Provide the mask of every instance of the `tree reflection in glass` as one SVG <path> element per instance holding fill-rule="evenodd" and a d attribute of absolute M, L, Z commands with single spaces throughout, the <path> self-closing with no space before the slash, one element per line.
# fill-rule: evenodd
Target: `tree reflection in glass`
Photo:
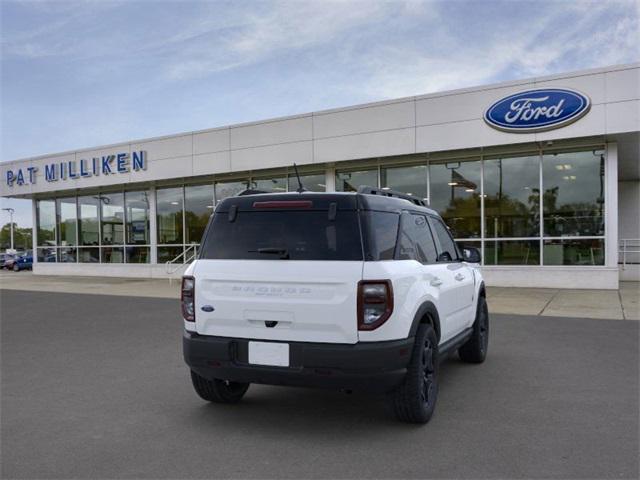
<path fill-rule="evenodd" d="M 430 165 L 430 206 L 440 214 L 450 228 L 455 238 L 479 238 L 481 234 L 480 221 L 480 160 L 453 162 Z"/>
<path fill-rule="evenodd" d="M 544 233 L 545 237 L 566 236 L 599 236 L 604 235 L 604 156 L 601 151 L 584 151 L 567 153 L 547 154 L 543 155 L 543 183 Z"/>
<path fill-rule="evenodd" d="M 540 233 L 539 173 L 539 156 L 534 156 L 486 159 L 484 166 L 485 222 L 485 237 L 490 238 L 537 237 Z"/>

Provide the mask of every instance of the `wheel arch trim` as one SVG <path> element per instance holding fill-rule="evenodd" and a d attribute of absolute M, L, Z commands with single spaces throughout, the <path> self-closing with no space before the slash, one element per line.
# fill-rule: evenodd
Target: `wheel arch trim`
<path fill-rule="evenodd" d="M 409 334 L 409 338 L 415 336 L 419 326 L 422 323 L 428 323 L 422 321 L 426 317 L 430 318 L 435 331 L 438 341 L 441 339 L 441 332 L 439 315 L 436 307 L 434 303 L 430 301 L 425 301 L 418 309 L 413 319 Z"/>

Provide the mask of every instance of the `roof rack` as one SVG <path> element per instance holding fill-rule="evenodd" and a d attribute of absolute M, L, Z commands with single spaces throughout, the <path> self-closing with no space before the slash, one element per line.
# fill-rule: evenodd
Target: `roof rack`
<path fill-rule="evenodd" d="M 270 192 L 260 190 L 252 189 L 246 189 L 236 194 L 235 196 L 243 196 L 261 194 L 269 193 Z"/>
<path fill-rule="evenodd" d="M 409 201 L 414 204 L 419 206 L 428 207 L 427 203 L 421 199 L 405 193 L 396 191 L 389 189 L 383 189 L 375 188 L 368 186 L 360 186 L 357 191 L 358 193 L 362 194 L 366 194 L 383 196 L 404 199 Z"/>

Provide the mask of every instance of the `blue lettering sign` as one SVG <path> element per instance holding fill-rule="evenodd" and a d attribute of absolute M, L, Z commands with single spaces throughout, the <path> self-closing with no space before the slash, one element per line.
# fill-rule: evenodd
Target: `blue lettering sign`
<path fill-rule="evenodd" d="M 146 158 L 145 151 L 136 152 L 134 151 L 132 155 L 132 164 L 133 170 L 137 171 L 140 170 L 145 170 L 146 168 Z"/>
<path fill-rule="evenodd" d="M 80 176 L 83 177 L 87 177 L 91 176 L 91 172 L 86 169 L 86 161 L 85 159 L 81 159 L 80 162 Z"/>
<path fill-rule="evenodd" d="M 537 89 L 525 91 L 506 97 L 496 102 L 487 109 L 484 115 L 485 122 L 494 128 L 505 131 L 527 133 L 559 128 L 577 120 L 586 114 L 590 107 L 590 99 L 585 95 L 574 90 L 554 88 L 548 89 Z"/>
<path fill-rule="evenodd" d="M 107 156 L 102 156 L 102 173 L 106 175 L 111 174 L 112 172 L 110 162 L 115 158 L 111 155 Z"/>
<path fill-rule="evenodd" d="M 35 172 L 37 172 L 38 168 L 36 167 L 28 167 L 27 169 L 29 173 L 29 181 L 32 185 L 33 184 L 36 182 L 35 177 Z"/>
<path fill-rule="evenodd" d="M 69 161 L 68 164 L 69 178 L 74 179 L 78 178 L 78 174 L 75 171 L 75 162 L 73 161 Z"/>
<path fill-rule="evenodd" d="M 85 177 L 98 176 L 101 172 L 105 175 L 142 170 L 146 170 L 146 151 L 134 151 L 131 156 L 127 153 L 120 153 L 91 158 L 91 163 L 86 159 L 80 159 L 79 163 L 75 160 L 70 160 L 57 163 L 52 163 L 44 165 L 45 180 L 48 182 Z M 5 175 L 6 184 L 10 187 L 36 183 L 39 168 L 34 166 L 22 169 L 6 170 Z"/>
<path fill-rule="evenodd" d="M 58 180 L 57 168 L 57 164 L 52 164 L 48 165 L 45 165 L 45 180 L 49 182 L 56 181 Z"/>
<path fill-rule="evenodd" d="M 129 156 L 125 153 L 121 153 L 117 155 L 117 169 L 118 173 L 125 173 L 129 171 L 128 167 L 127 156 Z"/>

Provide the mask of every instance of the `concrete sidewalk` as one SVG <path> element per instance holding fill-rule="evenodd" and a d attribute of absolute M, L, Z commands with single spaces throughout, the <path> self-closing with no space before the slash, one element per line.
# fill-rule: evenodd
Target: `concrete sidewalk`
<path fill-rule="evenodd" d="M 619 290 L 587 290 L 489 287 L 487 296 L 491 312 L 496 313 L 562 317 L 640 320 L 640 282 L 622 282 Z M 30 272 L 13 272 L 1 271 L 0 276 L 0 289 L 70 293 L 115 295 L 143 297 L 180 298 L 179 280 L 118 278 L 54 276 L 34 275 Z"/>

